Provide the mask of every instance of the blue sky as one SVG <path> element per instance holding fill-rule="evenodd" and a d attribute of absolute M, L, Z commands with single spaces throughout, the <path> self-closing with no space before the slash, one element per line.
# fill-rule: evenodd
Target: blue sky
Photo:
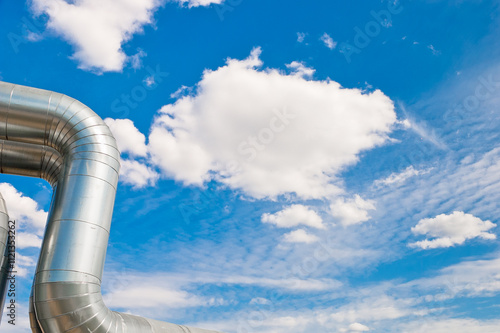
<path fill-rule="evenodd" d="M 56 91 L 83 101 L 104 119 L 116 137 L 122 153 L 121 180 L 117 195 L 103 283 L 106 304 L 114 309 L 166 321 L 215 329 L 229 333 L 380 332 L 499 332 L 500 323 L 500 255 L 498 222 L 500 193 L 500 82 L 499 1 L 340 1 L 160 0 L 33 0 L 0 2 L 0 80 Z M 10 213 L 18 222 L 18 321 L 15 327 L 2 322 L 2 332 L 29 332 L 27 302 L 51 196 L 50 186 L 42 180 L 3 175 L 0 186 Z"/>

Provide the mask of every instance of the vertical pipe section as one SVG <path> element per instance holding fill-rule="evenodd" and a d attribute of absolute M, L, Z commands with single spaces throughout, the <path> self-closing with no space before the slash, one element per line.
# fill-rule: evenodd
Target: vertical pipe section
<path fill-rule="evenodd" d="M 0 136 L 2 147 L 0 156 L 2 172 L 19 174 L 44 178 L 52 184 L 54 193 L 33 286 L 32 309 L 32 332 L 105 333 L 123 332 L 134 333 L 187 333 L 207 333 L 211 331 L 160 322 L 109 310 L 102 301 L 101 282 L 119 173 L 120 155 L 114 138 L 102 119 L 86 106 L 74 99 L 58 93 L 0 82 Z"/>
<path fill-rule="evenodd" d="M 8 282 L 8 276 L 10 271 L 8 253 L 8 248 L 7 246 L 9 233 L 8 222 L 9 220 L 5 202 L 0 192 L 0 306 L 0 322 L 1 322 L 7 290 Z"/>

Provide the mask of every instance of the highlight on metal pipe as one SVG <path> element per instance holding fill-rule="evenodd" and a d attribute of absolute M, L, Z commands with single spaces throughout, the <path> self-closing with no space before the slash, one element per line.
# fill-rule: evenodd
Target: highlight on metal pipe
<path fill-rule="evenodd" d="M 53 193 L 45 234 L 35 275 L 30 300 L 30 319 L 33 332 L 55 333 L 59 332 L 78 333 L 112 333 L 117 332 L 140 333 L 154 332 L 173 333 L 208 333 L 212 331 L 167 323 L 112 311 L 107 308 L 103 302 L 101 291 L 101 282 L 119 173 L 120 155 L 114 137 L 102 119 L 89 108 L 73 98 L 54 92 L 0 82 L 0 170 L 4 173 L 44 178 L 52 185 Z"/>
<path fill-rule="evenodd" d="M 7 243 L 8 245 L 9 234 L 8 229 L 9 231 L 8 223 L 9 219 L 8 214 L 3 197 L 0 192 L 0 306 L 0 322 L 1 322 L 4 306 L 6 296 L 8 287 L 8 275 L 10 271 L 9 263 L 8 250 Z"/>

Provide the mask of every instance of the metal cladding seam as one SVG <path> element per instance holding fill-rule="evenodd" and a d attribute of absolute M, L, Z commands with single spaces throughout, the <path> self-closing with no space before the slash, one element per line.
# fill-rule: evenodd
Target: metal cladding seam
<path fill-rule="evenodd" d="M 8 275 L 10 271 L 8 254 L 8 250 L 7 246 L 9 233 L 8 221 L 9 219 L 8 214 L 3 196 L 0 193 L 0 307 L 0 322 L 1 320 L 4 307 L 5 298 L 7 293 L 8 279 Z"/>
<path fill-rule="evenodd" d="M 0 164 L 2 172 L 45 178 L 53 187 L 53 196 L 44 238 L 33 284 L 30 319 L 33 332 L 104 333 L 124 332 L 207 333 L 211 331 L 166 323 L 111 311 L 104 305 L 101 293 L 101 282 L 119 173 L 120 155 L 114 137 L 101 118 L 85 105 L 74 99 L 59 93 L 0 82 L 0 133 L 1 145 Z"/>

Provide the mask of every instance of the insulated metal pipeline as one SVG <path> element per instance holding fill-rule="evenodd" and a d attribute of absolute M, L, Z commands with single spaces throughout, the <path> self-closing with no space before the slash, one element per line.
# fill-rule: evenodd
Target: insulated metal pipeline
<path fill-rule="evenodd" d="M 114 137 L 101 118 L 85 105 L 74 99 L 59 93 L 0 82 L 0 169 L 2 173 L 39 177 L 48 181 L 53 186 L 53 195 L 44 238 L 34 280 L 30 308 L 32 332 L 56 333 L 60 332 L 79 333 L 112 333 L 116 332 L 139 333 L 153 332 L 158 333 L 208 333 L 212 331 L 161 322 L 109 310 L 102 301 L 101 283 L 120 166 L 120 155 Z"/>
<path fill-rule="evenodd" d="M 8 274 L 10 270 L 9 264 L 8 251 L 7 242 L 8 244 L 9 233 L 8 220 L 9 220 L 5 202 L 1 194 L 0 195 L 0 306 L 0 322 L 1 322 L 5 299 L 6 298 L 8 282 Z"/>

